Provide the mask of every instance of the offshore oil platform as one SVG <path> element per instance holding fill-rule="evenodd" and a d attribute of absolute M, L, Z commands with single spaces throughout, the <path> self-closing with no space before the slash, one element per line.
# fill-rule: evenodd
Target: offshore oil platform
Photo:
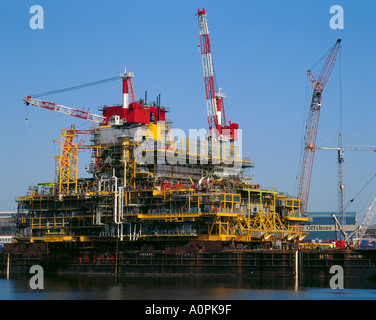
<path fill-rule="evenodd" d="M 136 100 L 133 85 L 134 74 L 126 71 L 120 75 L 123 91 L 121 105 L 103 107 L 101 115 L 36 99 L 30 95 L 23 100 L 28 105 L 32 105 L 94 122 L 90 130 L 77 130 L 74 126 L 61 130 L 60 154 L 55 157 L 55 182 L 41 183 L 29 189 L 28 194 L 17 199 L 17 223 L 19 234 L 16 240 L 17 246 L 7 246 L 4 251 L 13 256 L 13 268 L 22 270 L 31 263 L 31 257 L 60 271 L 73 272 L 93 272 L 180 274 L 225 274 L 281 276 L 298 275 L 300 266 L 305 264 L 312 276 L 320 276 L 328 271 L 328 260 L 345 261 L 370 264 L 347 251 L 320 253 L 311 251 L 305 257 L 296 249 L 307 234 L 302 227 L 309 220 L 306 213 L 321 103 L 322 92 L 334 65 L 341 40 L 337 41 L 330 51 L 318 80 L 308 71 L 313 89 L 313 94 L 306 134 L 298 197 L 294 197 L 254 184 L 249 172 L 255 165 L 242 156 L 242 132 L 238 124 L 227 121 L 224 106 L 225 94 L 218 89 L 215 77 L 207 19 L 207 10 L 197 10 L 208 119 L 208 130 L 190 130 L 189 138 L 166 119 L 168 108 L 161 105 L 160 94 L 152 104 L 145 99 Z M 91 149 L 91 161 L 87 168 L 90 178 L 78 178 L 78 155 L 81 148 Z M 258 249 L 266 247 L 278 250 L 263 252 Z M 240 248 L 249 250 L 232 252 L 230 248 Z M 91 144 L 85 144 L 89 136 Z"/>
<path fill-rule="evenodd" d="M 215 87 L 214 71 L 205 9 L 198 12 L 208 115 L 209 132 L 196 132 L 194 137 L 179 136 L 166 117 L 167 108 L 160 105 L 160 95 L 154 103 L 147 103 L 146 98 L 136 101 L 132 81 L 134 74 L 126 71 L 120 76 L 123 82 L 123 105 L 103 108 L 101 116 L 28 97 L 24 103 L 64 113 L 94 122 L 97 126 L 89 131 L 76 130 L 74 126 L 61 132 L 60 155 L 55 157 L 55 182 L 31 187 L 28 194 L 18 198 L 18 224 L 21 239 L 27 239 L 32 242 L 39 241 L 92 241 L 117 238 L 123 241 L 134 241 L 138 239 L 162 240 L 196 239 L 202 241 L 245 242 L 271 242 L 280 248 L 284 242 L 289 243 L 305 238 L 301 224 L 309 220 L 301 210 L 301 201 L 273 190 L 264 190 L 257 184 L 251 184 L 251 180 L 244 172 L 253 166 L 251 162 L 241 158 L 241 145 L 237 143 L 240 130 L 238 124 L 227 121 L 224 110 L 224 94 Z M 78 141 L 78 135 L 84 139 L 91 134 L 92 161 L 87 168 L 92 178 L 78 179 L 77 170 L 78 152 L 84 145 L 82 141 Z"/>

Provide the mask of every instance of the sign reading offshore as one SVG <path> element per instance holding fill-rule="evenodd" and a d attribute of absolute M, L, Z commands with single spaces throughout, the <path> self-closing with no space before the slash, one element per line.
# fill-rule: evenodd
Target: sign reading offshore
<path fill-rule="evenodd" d="M 306 239 L 314 239 L 331 240 L 336 238 L 336 233 L 340 232 L 336 226 L 332 216 L 333 212 L 308 212 L 311 222 L 310 224 L 306 224 L 303 228 L 303 232 L 308 232 Z M 346 220 L 346 223 L 343 227 L 346 232 L 350 232 L 354 231 L 357 227 L 357 223 L 356 212 L 346 212 L 345 216 Z M 334 213 L 338 216 L 340 214 Z"/>
<path fill-rule="evenodd" d="M 303 230 L 305 232 L 320 231 L 324 232 L 325 231 L 338 231 L 338 227 L 337 229 L 334 225 L 304 225 Z M 350 232 L 355 230 L 356 226 L 357 225 L 349 225 L 344 227 L 345 231 Z"/>
<path fill-rule="evenodd" d="M 334 225 L 305 225 L 303 228 L 304 233 L 305 232 L 316 231 L 336 231 L 336 229 Z"/>

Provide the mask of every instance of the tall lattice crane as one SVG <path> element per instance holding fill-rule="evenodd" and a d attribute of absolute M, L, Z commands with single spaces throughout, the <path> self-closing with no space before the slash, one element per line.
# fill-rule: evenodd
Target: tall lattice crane
<path fill-rule="evenodd" d="M 345 193 L 344 172 L 344 165 L 345 161 L 344 158 L 345 150 L 369 151 L 376 152 L 376 146 L 344 146 L 342 143 L 342 132 L 340 130 L 338 140 L 338 147 L 316 147 L 316 149 L 327 150 L 336 150 L 338 153 L 337 161 L 338 167 L 338 213 L 341 214 L 341 226 L 344 228 L 346 224 L 345 212 L 345 208 L 344 204 L 345 198 L 344 191 Z"/>
<path fill-rule="evenodd" d="M 312 172 L 314 156 L 316 148 L 316 140 L 320 114 L 322 93 L 325 86 L 335 63 L 338 51 L 340 47 L 341 39 L 338 39 L 334 46 L 330 50 L 322 70 L 317 81 L 310 70 L 307 70 L 313 89 L 312 101 L 310 107 L 310 111 L 305 137 L 304 151 L 299 184 L 298 191 L 298 197 L 301 201 L 301 208 L 302 212 L 306 212 Z"/>
<path fill-rule="evenodd" d="M 227 122 L 225 114 L 224 104 L 223 99 L 227 96 L 218 90 L 215 78 L 214 68 L 211 50 L 210 38 L 207 21 L 207 9 L 198 9 L 197 13 L 199 25 L 200 45 L 202 57 L 202 61 L 206 96 L 208 121 L 209 129 L 212 134 L 212 130 L 217 130 L 217 137 L 226 137 L 231 139 L 229 140 L 237 140 L 237 134 L 238 124 L 236 123 Z"/>

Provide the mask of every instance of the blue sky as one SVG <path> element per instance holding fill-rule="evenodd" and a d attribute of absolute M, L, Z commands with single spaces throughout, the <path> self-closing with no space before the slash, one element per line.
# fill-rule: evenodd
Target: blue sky
<path fill-rule="evenodd" d="M 197 9 L 205 7 L 208 11 L 208 19 L 217 83 L 227 95 L 225 102 L 227 119 L 238 123 L 243 130 L 243 155 L 250 157 L 256 166 L 252 172 L 255 183 L 294 195 L 301 151 L 303 120 L 308 109 L 311 91 L 307 91 L 307 71 L 322 57 L 338 38 L 342 38 L 341 65 L 343 128 L 345 145 L 376 145 L 374 78 L 376 70 L 375 53 L 376 5 L 375 1 L 335 0 L 203 1 L 84 1 L 62 0 L 10 1 L 0 0 L 0 77 L 1 107 L 0 128 L 2 135 L 0 183 L 0 211 L 14 210 L 16 197 L 26 194 L 28 186 L 44 181 L 52 181 L 54 176 L 54 156 L 59 152 L 59 145 L 52 139 L 59 139 L 60 130 L 73 124 L 82 129 L 90 127 L 90 123 L 46 110 L 33 107 L 26 108 L 22 101 L 25 96 L 113 77 L 123 72 L 124 67 L 135 74 L 134 83 L 136 98 L 142 98 L 146 89 L 150 100 L 161 93 L 163 105 L 171 109 L 169 117 L 179 129 L 207 128 L 206 105 L 198 34 Z M 338 208 L 336 151 L 318 151 L 315 158 L 308 211 L 334 211 Z M 340 90 L 339 64 L 338 59 L 324 92 L 317 143 L 335 147 L 339 128 Z M 103 85 L 46 97 L 45 100 L 76 108 L 89 107 L 91 112 L 98 113 L 98 105 L 121 103 L 121 80 Z M 347 151 L 345 155 L 346 167 L 346 196 L 349 201 L 376 172 L 374 152 Z M 376 190 L 374 180 L 348 209 L 362 216 Z M 330 7 L 339 3 L 344 8 L 344 30 L 334 30 L 329 27 Z M 44 30 L 32 30 L 29 25 L 30 7 L 36 3 L 44 8 Z M 87 176 L 84 167 L 90 158 L 87 152 L 80 156 L 80 176 Z M 317 76 L 321 66 L 312 70 Z M 29 119 L 27 127 L 24 121 L 27 113 Z"/>

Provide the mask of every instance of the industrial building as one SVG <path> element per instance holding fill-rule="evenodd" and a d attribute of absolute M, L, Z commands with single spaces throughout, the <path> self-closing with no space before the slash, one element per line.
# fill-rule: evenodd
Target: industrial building
<path fill-rule="evenodd" d="M 308 212 L 309 222 L 304 225 L 304 231 L 308 233 L 305 239 L 308 240 L 320 240 L 325 241 L 341 239 L 340 231 L 336 225 L 332 215 L 341 216 L 336 212 Z M 344 228 L 347 233 L 353 232 L 357 227 L 357 217 L 356 212 L 345 212 L 345 224 Z"/>
<path fill-rule="evenodd" d="M 15 219 L 16 212 L 14 211 L 0 211 L 0 236 L 6 236 L 11 235 L 15 236 L 17 232 L 16 220 Z"/>

